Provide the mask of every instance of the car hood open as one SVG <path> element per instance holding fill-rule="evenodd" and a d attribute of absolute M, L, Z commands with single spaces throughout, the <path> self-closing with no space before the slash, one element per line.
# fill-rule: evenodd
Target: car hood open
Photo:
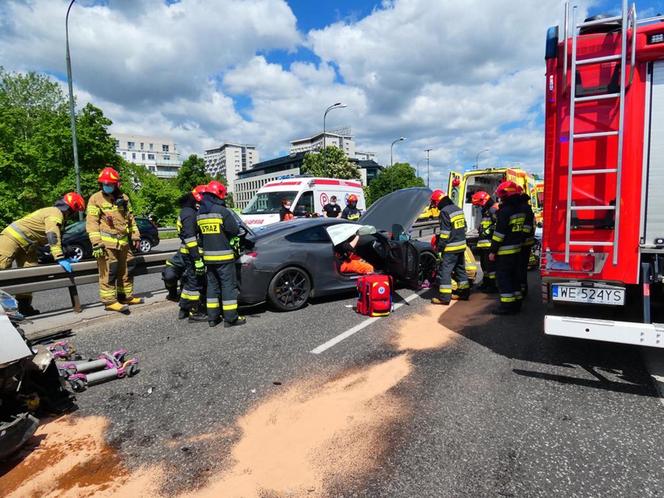
<path fill-rule="evenodd" d="M 420 215 L 425 207 L 429 204 L 432 191 L 428 188 L 422 187 L 414 187 L 396 191 L 384 196 L 371 205 L 359 221 L 360 224 L 373 226 L 379 231 L 392 232 L 396 238 L 400 233 L 407 233 Z"/>

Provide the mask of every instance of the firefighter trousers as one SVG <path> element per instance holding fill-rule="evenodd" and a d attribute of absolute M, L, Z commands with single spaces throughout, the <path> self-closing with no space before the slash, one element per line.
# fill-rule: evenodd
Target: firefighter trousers
<path fill-rule="evenodd" d="M 443 252 L 439 262 L 437 274 L 438 280 L 439 299 L 445 301 L 450 301 L 452 297 L 452 275 L 457 283 L 459 296 L 463 296 L 469 294 L 469 283 L 465 266 L 465 254 L 463 250 L 459 252 Z"/>
<path fill-rule="evenodd" d="M 520 272 L 519 267 L 520 253 L 515 254 L 499 255 L 496 256 L 496 278 L 500 296 L 500 301 L 501 307 L 509 309 L 517 309 L 520 304 Z"/>
<path fill-rule="evenodd" d="M 179 292 L 179 284 L 185 269 L 185 265 L 181 253 L 177 252 L 173 257 L 166 261 L 165 267 L 162 271 L 162 278 L 165 287 L 168 291 L 170 295 L 177 295 Z"/>
<path fill-rule="evenodd" d="M 482 288 L 491 288 L 496 287 L 496 263 L 489 260 L 490 248 L 481 248 L 480 251 L 480 261 L 483 272 L 483 277 Z"/>
<path fill-rule="evenodd" d="M 99 274 L 99 293 L 101 302 L 106 305 L 119 301 L 130 300 L 133 296 L 133 278 L 132 274 L 133 266 L 133 256 L 130 251 L 128 244 L 117 249 L 106 248 L 104 256 L 97 259 Z"/>
<path fill-rule="evenodd" d="M 528 245 L 523 245 L 521 251 L 519 254 L 519 260 L 518 264 L 519 272 L 519 289 L 521 292 L 521 298 L 524 298 L 528 293 L 528 268 L 530 263 L 530 259 L 532 250 L 532 246 Z"/>
<path fill-rule="evenodd" d="M 10 236 L 5 234 L 0 234 L 0 270 L 10 269 L 15 261 L 18 268 L 24 268 L 37 266 L 38 262 L 38 255 L 36 246 L 32 245 L 25 249 L 19 245 L 17 241 Z M 25 293 L 15 295 L 17 300 L 29 305 L 32 299 L 32 293 Z"/>
<path fill-rule="evenodd" d="M 181 276 L 182 289 L 180 295 L 180 300 L 179 305 L 181 309 L 188 311 L 199 308 L 199 304 L 204 287 L 205 276 L 198 276 L 196 273 L 193 259 L 187 254 L 182 254 L 182 260 L 184 263 L 184 270 Z"/>
<path fill-rule="evenodd" d="M 220 319 L 223 311 L 223 317 L 226 322 L 235 322 L 238 318 L 238 290 L 236 274 L 236 270 L 234 262 L 222 264 L 207 264 L 206 269 L 207 284 L 206 295 L 207 316 L 209 321 L 216 321 Z"/>

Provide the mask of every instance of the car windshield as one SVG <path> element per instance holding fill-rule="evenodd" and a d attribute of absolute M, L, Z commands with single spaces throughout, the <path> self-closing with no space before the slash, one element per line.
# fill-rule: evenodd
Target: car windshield
<path fill-rule="evenodd" d="M 287 199 L 292 203 L 298 192 L 296 191 L 278 191 L 274 192 L 260 192 L 256 194 L 250 203 L 241 213 L 247 215 L 264 214 L 274 214 L 278 213 L 281 206 L 282 200 Z"/>
<path fill-rule="evenodd" d="M 65 233 L 69 234 L 78 233 L 85 231 L 85 222 L 83 221 L 78 221 L 67 226 L 65 230 Z"/>

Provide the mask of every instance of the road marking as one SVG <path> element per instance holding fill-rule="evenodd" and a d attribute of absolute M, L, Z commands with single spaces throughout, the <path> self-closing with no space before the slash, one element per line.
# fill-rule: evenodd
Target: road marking
<path fill-rule="evenodd" d="M 357 325 L 333 338 L 310 351 L 313 354 L 320 354 L 353 335 L 380 319 L 379 317 L 373 317 L 365 320 Z M 421 296 L 417 292 L 407 297 L 401 302 L 394 305 L 394 312 L 407 303 Z"/>

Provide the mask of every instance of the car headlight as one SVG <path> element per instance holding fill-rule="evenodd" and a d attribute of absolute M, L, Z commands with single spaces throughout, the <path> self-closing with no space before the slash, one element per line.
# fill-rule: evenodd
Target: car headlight
<path fill-rule="evenodd" d="M 0 307 L 7 313 L 16 313 L 18 309 L 18 302 L 13 296 L 9 294 L 4 291 L 0 290 Z"/>

